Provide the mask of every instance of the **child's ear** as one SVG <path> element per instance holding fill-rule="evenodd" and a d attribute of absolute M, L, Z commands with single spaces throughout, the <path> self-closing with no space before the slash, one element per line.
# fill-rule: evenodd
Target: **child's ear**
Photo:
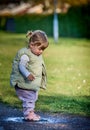
<path fill-rule="evenodd" d="M 29 45 L 30 47 L 34 46 L 33 42 L 32 41 Z"/>
<path fill-rule="evenodd" d="M 29 42 L 31 43 L 29 44 L 33 46 L 35 44 L 33 42 Z"/>

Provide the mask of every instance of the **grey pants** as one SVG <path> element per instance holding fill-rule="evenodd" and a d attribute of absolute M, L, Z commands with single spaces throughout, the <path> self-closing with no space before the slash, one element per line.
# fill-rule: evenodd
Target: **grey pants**
<path fill-rule="evenodd" d="M 24 116 L 27 116 L 28 115 L 30 111 L 34 110 L 35 106 L 35 103 L 38 98 L 38 91 L 29 90 L 23 89 L 20 88 L 16 86 L 15 88 L 16 92 L 17 95 L 20 100 L 22 101 L 23 111 Z"/>

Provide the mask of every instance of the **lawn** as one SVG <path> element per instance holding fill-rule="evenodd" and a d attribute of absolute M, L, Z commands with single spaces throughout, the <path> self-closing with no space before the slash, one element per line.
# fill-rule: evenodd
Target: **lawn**
<path fill-rule="evenodd" d="M 67 113 L 90 116 L 90 40 L 86 39 L 82 39 L 64 38 L 59 38 L 59 42 L 55 44 L 53 39 L 49 37 L 49 46 L 45 51 L 43 55 L 46 64 L 48 80 L 47 86 L 47 90 L 41 90 L 39 93 L 39 99 L 36 104 L 36 110 L 38 111 L 58 113 Z M 21 103 L 18 99 L 13 88 L 11 87 L 10 86 L 10 76 L 12 64 L 12 61 L 17 51 L 18 50 L 23 47 L 27 44 L 26 41 L 25 36 L 24 34 L 20 34 L 8 33 L 0 32 L 0 84 L 0 102 L 1 102 L 7 105 L 21 109 Z"/>

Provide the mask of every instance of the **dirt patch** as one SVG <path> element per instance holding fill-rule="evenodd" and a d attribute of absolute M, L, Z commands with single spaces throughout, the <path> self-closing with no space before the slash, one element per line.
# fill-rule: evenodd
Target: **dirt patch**
<path fill-rule="evenodd" d="M 24 121 L 22 111 L 20 111 L 20 110 L 9 107 L 5 106 L 7 105 L 0 104 L 0 130 L 89 130 L 90 128 L 90 117 L 77 116 L 73 115 L 65 114 L 57 113 L 59 114 L 54 114 L 38 112 L 38 115 L 39 113 L 41 117 L 41 121 L 35 122 L 28 122 Z"/>

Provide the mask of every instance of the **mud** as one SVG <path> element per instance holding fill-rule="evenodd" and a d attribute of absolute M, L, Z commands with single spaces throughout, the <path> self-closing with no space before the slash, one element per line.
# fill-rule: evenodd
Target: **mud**
<path fill-rule="evenodd" d="M 9 107 L 5 106 L 7 105 L 0 104 L 0 130 L 90 130 L 90 117 L 80 116 L 76 115 L 64 114 L 60 113 L 56 114 L 46 113 L 40 112 L 36 112 L 41 116 L 41 120 L 36 122 L 28 122 L 24 120 L 22 113 L 22 111 L 20 111 L 20 110 Z"/>

